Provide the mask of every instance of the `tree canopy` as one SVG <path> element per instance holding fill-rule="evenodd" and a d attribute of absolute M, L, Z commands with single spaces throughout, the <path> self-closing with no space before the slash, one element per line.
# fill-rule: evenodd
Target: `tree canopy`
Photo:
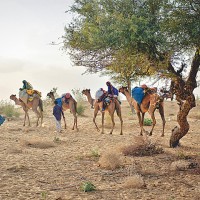
<path fill-rule="evenodd" d="M 106 0 L 75 0 L 75 4 L 71 7 L 70 12 L 74 13 L 75 17 L 69 25 L 65 27 L 65 35 L 63 36 L 64 48 L 70 50 L 71 57 L 75 65 L 81 65 L 86 67 L 86 71 L 90 73 L 95 73 L 101 71 L 114 73 L 119 77 L 130 80 L 145 75 L 149 76 L 158 72 L 163 74 L 163 76 L 172 78 L 173 83 L 173 87 L 180 105 L 180 113 L 178 113 L 178 121 L 180 128 L 173 133 L 170 143 L 171 146 L 176 146 L 181 138 L 188 132 L 189 128 L 187 117 L 190 109 L 195 106 L 195 99 L 193 93 L 194 88 L 197 87 L 196 79 L 200 64 L 200 0 Z M 183 80 L 183 72 L 188 65 L 185 61 L 185 57 L 191 57 L 191 64 L 189 72 Z"/>

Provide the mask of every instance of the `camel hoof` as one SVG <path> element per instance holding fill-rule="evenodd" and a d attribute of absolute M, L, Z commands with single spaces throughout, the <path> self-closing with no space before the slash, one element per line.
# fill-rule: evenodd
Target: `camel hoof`
<path fill-rule="evenodd" d="M 120 135 L 123 135 L 123 133 L 120 133 Z"/>
<path fill-rule="evenodd" d="M 162 134 L 161 137 L 164 137 L 164 134 Z"/>
<path fill-rule="evenodd" d="M 101 132 L 101 134 L 104 134 L 104 132 Z"/>
<path fill-rule="evenodd" d="M 112 135 L 112 132 L 110 132 L 110 135 Z"/>

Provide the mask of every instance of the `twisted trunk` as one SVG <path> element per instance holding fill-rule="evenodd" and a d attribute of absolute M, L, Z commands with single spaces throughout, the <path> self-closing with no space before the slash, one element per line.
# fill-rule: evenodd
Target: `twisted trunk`
<path fill-rule="evenodd" d="M 181 77 L 176 74 L 176 78 L 174 82 L 174 90 L 176 95 L 176 99 L 179 103 L 180 109 L 177 115 L 177 121 L 179 125 L 179 127 L 176 126 L 173 130 L 172 128 L 172 133 L 170 139 L 170 147 L 174 147 L 178 146 L 180 139 L 185 136 L 188 132 L 190 127 L 188 121 L 187 122 L 187 117 L 191 109 L 196 106 L 195 101 L 195 97 L 193 93 L 193 91 L 197 86 L 196 78 L 198 70 L 199 70 L 200 62 L 200 48 L 197 48 L 196 51 L 191 67 L 191 69 L 187 81 L 183 81 Z M 170 71 L 173 71 L 173 66 L 169 66 L 172 70 Z"/>

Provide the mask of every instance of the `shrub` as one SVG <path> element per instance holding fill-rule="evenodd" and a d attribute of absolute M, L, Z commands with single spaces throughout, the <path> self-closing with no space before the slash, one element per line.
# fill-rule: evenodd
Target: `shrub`
<path fill-rule="evenodd" d="M 146 118 L 144 120 L 144 124 L 143 122 L 144 126 L 151 126 L 152 124 L 152 119 Z"/>
<path fill-rule="evenodd" d="M 8 102 L 1 101 L 0 104 L 0 113 L 4 114 L 6 117 L 14 117 L 12 116 L 17 117 L 21 116 L 20 115 L 20 114 L 14 106 L 15 105 L 10 104 L 12 103 L 6 103 Z"/>
<path fill-rule="evenodd" d="M 77 104 L 77 114 L 79 115 L 83 115 L 85 110 L 85 108 L 83 104 L 84 100 L 84 98 L 80 89 L 72 89 L 72 95 L 73 93 L 75 100 L 76 98 Z"/>
<path fill-rule="evenodd" d="M 79 115 L 83 115 L 85 111 L 85 108 L 82 103 L 79 102 L 77 105 L 77 114 Z"/>
<path fill-rule="evenodd" d="M 107 169 L 109 169 L 113 170 L 121 167 L 122 165 L 122 160 L 120 159 L 120 155 L 112 152 L 107 152 L 103 154 L 100 158 L 98 164 L 99 162 L 100 167 Z"/>
<path fill-rule="evenodd" d="M 93 191 L 97 188 L 90 182 L 85 182 L 81 184 L 81 190 L 85 192 Z"/>
<path fill-rule="evenodd" d="M 145 140 L 145 139 L 141 137 L 141 139 L 136 141 L 135 143 L 125 147 L 122 149 L 122 153 L 126 156 L 150 156 L 154 154 L 158 154 L 163 153 L 163 148 L 161 147 L 157 147 L 156 144 L 155 144 L 148 140 Z"/>
<path fill-rule="evenodd" d="M 146 185 L 142 176 L 138 174 L 134 174 L 134 175 L 126 177 L 124 180 L 123 185 L 124 188 L 144 188 Z"/>

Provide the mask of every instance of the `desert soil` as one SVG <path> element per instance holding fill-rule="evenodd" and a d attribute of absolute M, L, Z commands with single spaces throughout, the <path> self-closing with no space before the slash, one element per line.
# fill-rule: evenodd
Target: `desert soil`
<path fill-rule="evenodd" d="M 73 121 L 73 118 L 69 111 L 65 112 L 67 123 L 67 129 L 59 134 L 55 133 L 55 123 L 52 114 L 52 108 L 50 105 L 45 107 L 44 116 L 44 122 L 42 127 L 35 127 L 36 116 L 30 110 L 31 122 L 31 127 L 23 126 L 23 112 L 19 118 L 7 121 L 0 128 L 0 195 L 0 199 L 5 200 L 57 200 L 79 199 L 100 200 L 116 200 L 126 199 L 130 200 L 141 199 L 148 200 L 152 199 L 159 200 L 196 200 L 200 199 L 200 171 L 198 167 L 200 163 L 200 106 L 193 108 L 188 116 L 188 120 L 190 124 L 190 129 L 187 135 L 181 139 L 181 146 L 174 149 L 169 147 L 169 139 L 171 134 L 171 130 L 177 125 L 176 116 L 179 108 L 176 102 L 165 101 L 165 112 L 166 124 L 164 137 L 160 137 L 162 128 L 162 122 L 156 110 L 156 116 L 157 122 L 153 134 L 149 139 L 154 143 L 163 149 L 163 153 L 150 156 L 124 156 L 121 152 L 122 147 L 133 143 L 139 136 L 140 129 L 138 123 L 137 116 L 131 114 L 127 101 L 122 101 L 122 114 L 124 123 L 123 128 L 123 135 L 119 135 L 120 129 L 119 120 L 116 114 L 115 118 L 116 126 L 112 135 L 109 134 L 110 126 L 109 116 L 106 116 L 105 127 L 105 133 L 102 134 L 96 130 L 92 120 L 93 112 L 87 101 L 85 104 L 86 109 L 84 115 L 78 117 L 78 125 L 79 131 L 71 130 Z M 113 152 L 121 158 L 122 162 L 121 167 L 114 169 L 103 168 L 99 163 L 101 156 L 109 152 Z M 125 181 L 127 177 L 133 176 L 136 174 L 140 175 L 145 183 L 145 187 L 126 187 Z M 172 169 L 172 163 L 182 159 L 194 164 L 194 167 L 181 169 Z M 80 189 L 80 185 L 85 182 L 90 182 L 96 186 L 96 191 L 85 192 Z M 101 121 L 101 116 L 99 113 L 96 120 L 100 127 Z M 150 130 L 149 125 L 144 128 Z"/>

